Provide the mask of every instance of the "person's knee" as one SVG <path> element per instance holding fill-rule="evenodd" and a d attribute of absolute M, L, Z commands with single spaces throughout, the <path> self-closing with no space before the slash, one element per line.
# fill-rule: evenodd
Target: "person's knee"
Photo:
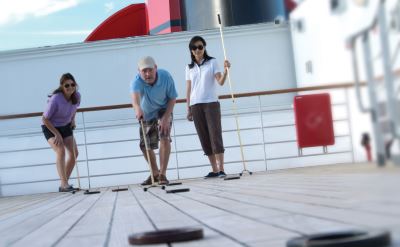
<path fill-rule="evenodd" d="M 169 136 L 164 136 L 160 137 L 160 143 L 162 141 L 163 142 L 167 142 L 168 141 L 169 143 L 170 139 Z"/>
<path fill-rule="evenodd" d="M 223 156 L 225 149 L 222 147 L 215 147 L 217 148 L 213 148 L 213 153 L 219 155 L 217 154 L 222 154 Z"/>
<path fill-rule="evenodd" d="M 168 137 L 161 137 L 160 140 L 160 146 L 169 146 L 171 141 L 170 142 L 170 138 Z"/>
<path fill-rule="evenodd" d="M 65 158 L 65 151 L 64 147 L 60 147 L 55 150 L 58 157 L 63 158 Z"/>

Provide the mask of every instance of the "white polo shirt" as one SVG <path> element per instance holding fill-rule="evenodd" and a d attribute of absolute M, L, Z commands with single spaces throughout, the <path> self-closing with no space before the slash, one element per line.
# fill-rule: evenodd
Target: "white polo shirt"
<path fill-rule="evenodd" d="M 207 103 L 214 102 L 218 101 L 217 90 L 217 82 L 214 76 L 218 73 L 222 73 L 219 67 L 215 58 L 213 58 L 200 65 L 200 66 L 195 63 L 194 67 L 190 69 L 188 65 L 186 67 L 186 81 L 191 80 L 191 85 L 190 106 L 201 103 Z"/>

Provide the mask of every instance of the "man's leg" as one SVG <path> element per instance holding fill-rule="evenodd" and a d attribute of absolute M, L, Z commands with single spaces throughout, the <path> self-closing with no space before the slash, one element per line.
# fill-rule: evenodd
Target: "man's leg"
<path fill-rule="evenodd" d="M 161 185 L 165 185 L 169 183 L 168 178 L 167 180 L 166 173 L 167 169 L 171 150 L 171 141 L 172 141 L 170 136 L 172 127 L 173 116 L 172 113 L 169 117 L 169 128 L 168 133 L 163 133 L 159 132 L 160 128 L 159 129 L 160 119 L 158 122 L 158 129 L 157 127 L 160 146 L 159 154 L 160 156 L 160 167 L 159 184 Z M 159 117 L 162 117 L 163 113 L 159 111 Z"/>
<path fill-rule="evenodd" d="M 156 180 L 159 174 L 159 173 L 156 160 L 156 156 L 153 150 L 148 150 L 149 155 L 150 159 L 150 164 L 153 174 L 153 175 Z M 146 161 L 149 163 L 147 156 L 147 153 L 145 147 L 141 147 L 142 152 Z"/>
<path fill-rule="evenodd" d="M 160 158 L 160 172 L 162 175 L 166 175 L 166 172 L 169 160 L 171 149 L 170 139 L 168 138 L 161 138 L 160 141 L 160 154 L 159 152 Z"/>
<path fill-rule="evenodd" d="M 158 148 L 158 137 L 157 126 L 153 125 L 156 123 L 144 123 L 145 130 L 147 138 L 145 142 L 141 126 L 140 129 L 140 147 L 145 159 L 150 165 L 152 173 L 153 173 L 154 179 L 156 182 L 158 180 L 159 172 L 156 160 L 156 156 L 153 150 Z M 146 151 L 146 143 L 147 145 L 148 151 Z M 148 155 L 149 156 L 150 160 L 148 160 Z"/>

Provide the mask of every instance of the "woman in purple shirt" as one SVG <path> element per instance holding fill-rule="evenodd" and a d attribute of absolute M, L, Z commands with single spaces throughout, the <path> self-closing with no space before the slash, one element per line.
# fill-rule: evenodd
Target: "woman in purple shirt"
<path fill-rule="evenodd" d="M 80 102 L 81 96 L 77 90 L 78 86 L 74 78 L 69 72 L 61 76 L 59 86 L 49 97 L 47 107 L 43 115 L 42 120 L 43 122 L 42 129 L 46 139 L 56 154 L 56 164 L 61 183 L 59 188 L 59 192 L 67 192 L 75 190 L 68 182 L 70 176 L 75 165 L 78 154 L 78 150 L 73 135 L 73 130 L 75 127 L 75 114 Z M 67 162 L 65 160 L 65 150 L 67 150 L 68 156 Z"/>

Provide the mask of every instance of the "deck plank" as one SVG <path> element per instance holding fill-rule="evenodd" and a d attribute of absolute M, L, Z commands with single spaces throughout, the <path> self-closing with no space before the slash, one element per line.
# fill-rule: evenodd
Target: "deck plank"
<path fill-rule="evenodd" d="M 56 199 L 61 196 L 60 195 L 55 193 L 48 193 L 48 194 L 26 195 L 21 198 L 17 197 L 19 196 L 13 197 L 0 198 L 0 220 L 6 218 L 15 213 L 17 214 L 22 211 L 24 211 L 28 208 L 32 206 L 35 207 L 35 205 L 48 201 L 48 199 Z"/>
<path fill-rule="evenodd" d="M 95 243 L 102 245 L 106 242 L 114 208 L 117 194 L 113 193 L 108 187 L 105 191 L 101 191 L 101 195 L 97 194 L 99 198 L 81 218 L 75 223 L 74 227 L 69 230 L 58 243 L 57 247 L 58 246 L 70 246 L 70 242 L 76 242 L 76 245 L 81 246 L 82 244 L 87 242 L 87 238 L 92 238 Z M 96 196 L 96 194 L 91 195 L 84 195 L 90 197 Z"/>
<path fill-rule="evenodd" d="M 194 242 L 187 242 L 180 244 L 175 244 L 173 245 L 196 246 L 222 246 L 220 245 L 239 246 L 230 239 L 225 237 L 202 224 L 189 215 L 185 214 L 181 211 L 164 200 L 162 200 L 156 195 L 161 194 L 165 194 L 165 191 L 160 188 L 153 188 L 144 193 L 140 187 L 132 187 L 132 190 L 137 198 L 141 203 L 144 208 L 158 230 L 170 228 L 193 227 L 201 227 L 204 232 L 205 238 Z M 172 199 L 175 195 L 168 194 Z"/>
<path fill-rule="evenodd" d="M 117 200 L 116 207 L 113 219 L 109 242 L 108 246 L 115 247 L 119 247 L 130 246 L 128 242 L 128 236 L 135 233 L 150 231 L 154 231 L 155 229 L 150 220 L 144 212 L 139 202 L 135 196 L 133 191 L 135 186 L 130 186 L 129 191 L 125 191 L 117 192 Z M 147 245 L 150 246 L 166 247 L 166 244 L 162 244 L 160 245 Z"/>
<path fill-rule="evenodd" d="M 83 194 L 83 192 L 79 192 L 79 194 L 73 196 L 70 200 L 72 202 L 70 207 L 68 207 L 63 210 L 59 211 L 59 213 L 45 223 L 39 226 L 33 231 L 28 234 L 15 243 L 14 246 L 51 246 L 61 241 L 68 232 L 75 227 L 75 226 L 80 219 L 86 215 L 93 206 L 99 199 L 102 195 L 92 195 L 89 197 Z"/>
<path fill-rule="evenodd" d="M 129 190 L 115 193 L 109 188 L 103 188 L 101 194 L 85 195 L 81 192 L 74 195 L 67 193 L 54 193 L 0 198 L 0 246 L 100 246 L 127 247 L 129 234 L 173 227 L 202 227 L 206 236 L 202 240 L 170 244 L 177 247 L 240 246 L 284 246 L 289 238 L 306 234 L 351 229 L 389 229 L 392 233 L 394 246 L 400 246 L 400 198 L 397 193 L 400 186 L 400 168 L 389 167 L 381 169 L 371 165 L 336 165 L 276 171 L 245 176 L 238 180 L 204 179 L 183 180 L 184 184 L 174 188 L 187 187 L 192 190 L 186 193 L 168 194 L 159 188 L 154 188 L 145 193 L 138 185 L 129 185 Z M 152 246 L 166 247 L 166 244 Z"/>
<path fill-rule="evenodd" d="M 57 201 L 48 204 L 35 210 L 29 211 L 25 214 L 20 215 L 7 220 L 7 222 L 0 225 L 1 230 L 0 237 L 0 245 L 8 245 L 14 243 L 19 240 L 23 238 L 27 235 L 33 232 L 55 218 L 63 212 L 74 206 L 77 203 L 83 199 L 78 196 L 75 197 L 71 195 L 70 198 L 61 201 Z"/>
<path fill-rule="evenodd" d="M 297 234 L 265 224 L 259 222 L 225 210 L 220 205 L 219 207 L 208 204 L 200 200 L 190 198 L 190 200 L 182 194 L 172 195 L 164 193 L 161 191 L 154 191 L 153 194 L 194 218 L 202 224 L 228 237 L 239 244 L 249 243 L 256 241 L 281 238 L 286 239 L 289 237 L 297 236 Z M 260 234 L 260 232 L 267 232 L 270 234 Z M 191 192 L 193 197 L 198 196 Z"/>
<path fill-rule="evenodd" d="M 0 212 L 0 230 L 2 225 L 7 221 L 12 218 L 20 216 L 34 210 L 42 207 L 43 206 L 47 206 L 48 203 L 55 202 L 65 200 L 65 199 L 68 195 L 65 194 L 61 195 L 53 196 L 49 197 L 45 194 L 41 194 L 39 198 L 34 199 L 31 203 L 28 202 L 24 199 L 19 206 L 17 201 L 14 207 L 16 208 L 7 208 L 1 211 Z"/>
<path fill-rule="evenodd" d="M 250 200 L 240 200 L 237 195 L 226 196 L 213 193 L 211 194 L 212 189 L 202 189 L 196 188 L 192 190 L 197 194 L 195 195 L 187 195 L 189 197 L 205 201 L 209 204 L 222 207 L 226 210 L 228 210 L 235 214 L 262 222 L 266 224 L 288 230 L 300 234 L 320 233 L 325 232 L 356 228 L 354 226 L 329 220 L 326 220 L 309 216 L 296 214 L 266 207 L 264 205 L 259 198 L 255 197 Z M 276 214 L 268 214 L 269 211 L 274 211 Z"/>
<path fill-rule="evenodd" d="M 382 202 L 382 198 L 389 198 L 391 194 L 395 193 L 391 186 L 385 189 L 380 187 L 380 191 L 365 193 L 361 193 L 362 196 L 358 196 L 358 190 L 352 190 L 347 196 L 333 204 L 309 202 L 306 198 L 302 200 L 297 200 L 290 194 L 285 194 L 283 190 L 279 196 L 275 193 L 270 194 L 265 190 L 259 190 L 253 185 L 258 183 L 251 180 L 251 187 L 247 186 L 245 182 L 236 182 L 236 186 L 231 186 L 227 183 L 220 180 L 216 180 L 210 183 L 198 183 L 193 184 L 208 189 L 214 189 L 223 194 L 227 194 L 231 199 L 239 198 L 243 201 L 255 201 L 259 199 L 258 205 L 268 205 L 268 207 L 283 210 L 292 213 L 298 213 L 313 216 L 330 220 L 341 220 L 343 223 L 375 227 L 395 226 L 399 224 L 398 217 L 393 218 L 393 215 L 388 215 L 388 212 L 383 209 L 386 205 L 380 205 L 380 212 L 362 211 L 359 206 L 372 199 Z M 359 186 L 361 182 L 367 183 L 371 183 L 371 179 L 364 179 L 359 181 L 349 178 L 351 180 Z M 391 206 L 390 214 L 399 214 L 399 209 L 394 213 L 395 207 Z M 381 190 L 388 190 L 393 193 L 386 192 L 382 194 Z M 364 186 L 361 186 L 360 192 L 364 190 Z M 256 179 L 257 175 L 253 178 L 244 178 L 247 179 Z M 347 205 L 346 207 L 341 206 L 342 204 Z"/>

